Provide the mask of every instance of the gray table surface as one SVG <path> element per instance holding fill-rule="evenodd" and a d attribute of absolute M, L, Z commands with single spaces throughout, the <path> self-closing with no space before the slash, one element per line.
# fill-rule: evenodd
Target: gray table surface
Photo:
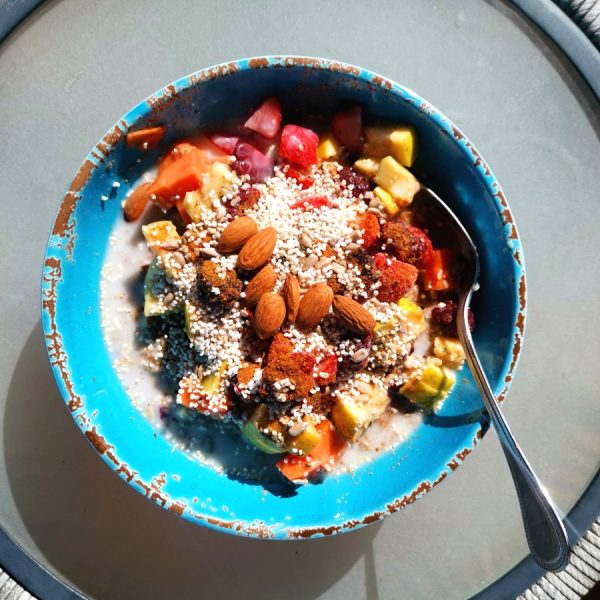
<path fill-rule="evenodd" d="M 341 537 L 296 543 L 275 543 L 233 538 L 195 526 L 153 506 L 110 473 L 81 436 L 63 408 L 47 364 L 39 319 L 39 280 L 45 240 L 63 191 L 86 152 L 114 121 L 141 98 L 180 75 L 231 58 L 272 53 L 319 55 L 359 64 L 397 80 L 429 99 L 469 135 L 499 177 L 516 217 L 524 245 L 529 281 L 529 312 L 524 353 L 505 411 L 528 456 L 563 513 L 573 507 L 600 464 L 599 331 L 600 262 L 597 258 L 600 130 L 598 103 L 555 45 L 505 2 L 476 0 L 404 2 L 384 1 L 367 11 L 363 2 L 347 1 L 288 3 L 234 1 L 177 3 L 64 0 L 47 2 L 0 47 L 0 198 L 3 208 L 0 264 L 3 284 L 0 311 L 0 524 L 39 561 L 94 598 L 280 597 L 459 598 L 478 592 L 506 572 L 527 554 L 516 500 L 495 434 L 490 433 L 462 467 L 432 493 L 383 523 Z"/>

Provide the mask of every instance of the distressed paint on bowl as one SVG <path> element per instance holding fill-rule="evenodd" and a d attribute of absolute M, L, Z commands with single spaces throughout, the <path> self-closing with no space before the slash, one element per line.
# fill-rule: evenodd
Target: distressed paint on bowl
<path fill-rule="evenodd" d="M 297 495 L 288 498 L 262 492 L 262 487 L 227 478 L 191 459 L 183 452 L 174 449 L 133 406 L 113 370 L 101 331 L 100 282 L 103 259 L 112 227 L 121 216 L 121 203 L 136 176 L 162 152 L 169 142 L 198 128 L 239 115 L 268 95 L 277 94 L 290 110 L 330 112 L 340 100 L 360 101 L 370 114 L 395 122 L 410 122 L 416 127 L 421 149 L 413 171 L 446 200 L 462 219 L 478 246 L 482 261 L 481 289 L 474 300 L 478 324 L 474 339 L 495 392 L 501 400 L 505 397 L 520 354 L 525 320 L 525 277 L 522 250 L 510 209 L 493 173 L 463 133 L 430 104 L 411 91 L 368 70 L 324 59 L 297 57 L 263 57 L 236 61 L 199 71 L 170 84 L 131 110 L 99 141 L 82 164 L 62 202 L 48 242 L 42 280 L 42 317 L 50 361 L 59 387 L 74 420 L 107 464 L 133 487 L 164 508 L 195 522 L 231 533 L 255 537 L 283 539 L 306 538 L 334 534 L 372 523 L 411 503 L 437 485 L 459 466 L 488 428 L 488 421 L 470 373 L 462 370 L 457 385 L 439 413 L 424 422 L 407 441 L 356 472 L 327 478 L 322 484 L 299 487 Z M 139 155 L 125 149 L 124 137 L 129 129 L 159 123 L 169 124 L 167 139 L 140 164 L 134 161 Z"/>

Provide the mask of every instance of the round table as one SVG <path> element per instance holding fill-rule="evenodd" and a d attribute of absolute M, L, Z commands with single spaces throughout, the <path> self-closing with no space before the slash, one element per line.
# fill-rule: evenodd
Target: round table
<path fill-rule="evenodd" d="M 513 596 L 541 575 L 529 561 L 514 569 L 528 554 L 515 493 L 496 435 L 491 430 L 464 464 L 436 490 L 383 522 L 342 536 L 298 542 L 272 542 L 237 538 L 198 527 L 152 505 L 111 473 L 77 430 L 60 399 L 48 365 L 40 321 L 40 275 L 45 242 L 63 193 L 88 149 L 130 106 L 175 78 L 208 65 L 240 57 L 269 54 L 325 56 L 369 68 L 414 89 L 450 117 L 473 141 L 499 178 L 515 216 L 524 247 L 528 281 L 528 315 L 523 355 L 504 410 L 532 464 L 564 515 L 581 502 L 600 464 L 600 376 L 597 366 L 600 353 L 600 263 L 598 259 L 600 120 L 598 100 L 559 47 L 511 3 L 496 0 L 359 2 L 346 0 L 291 2 L 222 0 L 173 2 L 50 0 L 39 8 L 0 45 L 0 193 L 3 209 L 0 397 L 0 527 L 36 561 L 61 580 L 93 598 L 399 598 L 469 598 L 501 580 Z M 71 592 L 49 582 L 40 594 L 55 598 Z"/>

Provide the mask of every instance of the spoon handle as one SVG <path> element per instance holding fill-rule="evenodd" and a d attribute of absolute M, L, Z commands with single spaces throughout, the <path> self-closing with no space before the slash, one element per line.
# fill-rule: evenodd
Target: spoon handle
<path fill-rule="evenodd" d="M 477 384 L 505 454 L 515 486 L 521 510 L 528 545 L 535 560 L 543 568 L 549 571 L 560 571 L 567 565 L 570 553 L 567 535 L 563 524 L 551 500 L 532 469 L 516 441 L 504 417 L 484 372 L 474 346 L 470 331 L 466 325 L 471 293 L 465 295 L 459 307 L 457 318 L 457 326 L 459 337 L 464 348 L 470 369 Z"/>

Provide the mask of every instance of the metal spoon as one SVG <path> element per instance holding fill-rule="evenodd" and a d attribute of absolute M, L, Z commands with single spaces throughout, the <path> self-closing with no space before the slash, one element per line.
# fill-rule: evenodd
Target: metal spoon
<path fill-rule="evenodd" d="M 529 464 L 514 437 L 503 415 L 485 374 L 473 343 L 468 323 L 468 310 L 473 292 L 477 286 L 480 270 L 478 254 L 475 246 L 471 238 L 452 210 L 430 189 L 423 187 L 419 193 L 420 198 L 428 208 L 437 208 L 445 216 L 445 222 L 450 222 L 455 226 L 456 236 L 460 249 L 466 260 L 468 273 L 465 285 L 458 303 L 457 326 L 459 337 L 465 351 L 468 364 L 478 387 L 505 454 L 512 476 L 520 505 L 527 541 L 533 557 L 540 566 L 549 571 L 560 571 L 567 565 L 570 551 L 566 531 L 554 505 Z"/>

